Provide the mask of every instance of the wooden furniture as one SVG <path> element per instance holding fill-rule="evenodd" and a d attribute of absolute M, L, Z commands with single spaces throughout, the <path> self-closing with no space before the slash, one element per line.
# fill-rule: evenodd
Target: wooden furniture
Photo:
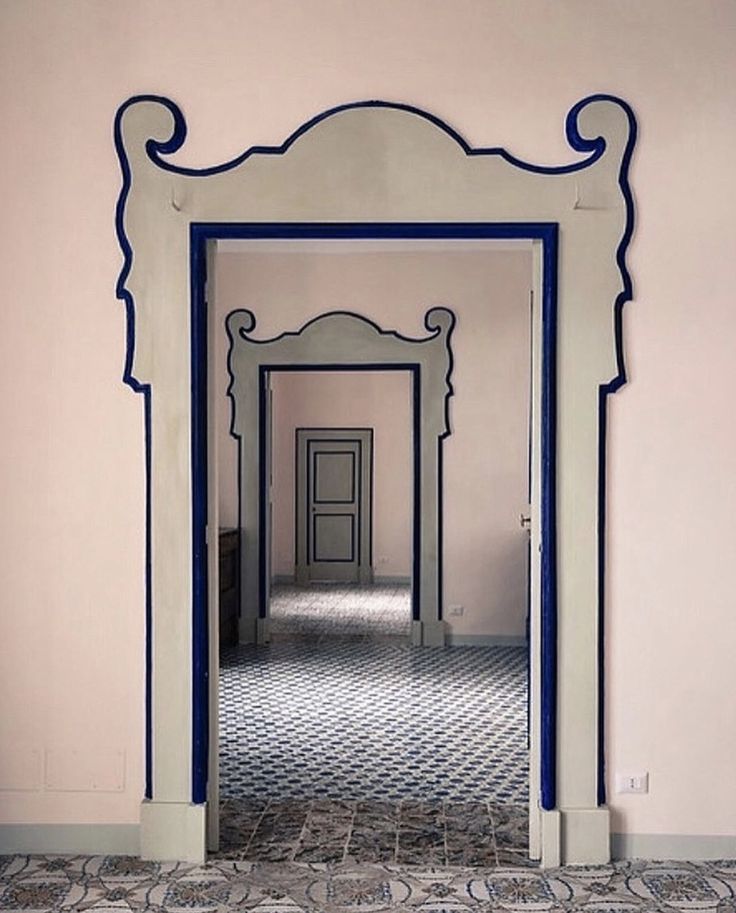
<path fill-rule="evenodd" d="M 220 642 L 221 646 L 231 646 L 238 643 L 238 625 L 240 594 L 239 530 L 235 528 L 221 528 L 219 532 L 219 616 Z"/>

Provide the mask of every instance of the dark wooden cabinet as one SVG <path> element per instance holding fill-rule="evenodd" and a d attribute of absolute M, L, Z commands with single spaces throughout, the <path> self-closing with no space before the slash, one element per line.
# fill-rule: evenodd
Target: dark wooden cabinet
<path fill-rule="evenodd" d="M 235 528 L 221 528 L 219 532 L 219 616 L 220 642 L 221 646 L 231 646 L 238 643 L 238 624 L 240 593 L 240 556 L 239 547 L 240 539 L 239 530 Z"/>

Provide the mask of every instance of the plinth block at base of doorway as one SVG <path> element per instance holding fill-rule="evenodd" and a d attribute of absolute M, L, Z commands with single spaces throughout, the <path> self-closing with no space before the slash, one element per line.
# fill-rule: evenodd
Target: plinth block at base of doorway
<path fill-rule="evenodd" d="M 140 832 L 140 845 L 141 857 L 146 860 L 165 861 L 182 861 L 200 863 L 206 860 L 206 805 L 150 800 L 145 800 L 141 805 Z"/>

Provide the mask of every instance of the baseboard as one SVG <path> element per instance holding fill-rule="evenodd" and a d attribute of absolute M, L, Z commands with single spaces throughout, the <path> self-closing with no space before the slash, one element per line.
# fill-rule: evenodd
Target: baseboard
<path fill-rule="evenodd" d="M 446 644 L 450 646 L 504 646 L 523 647 L 527 646 L 527 639 L 523 636 L 505 635 L 485 635 L 463 634 L 455 634 L 448 632 L 446 636 Z"/>
<path fill-rule="evenodd" d="M 678 835 L 656 834 L 628 834 L 612 833 L 611 838 L 611 848 L 613 860 L 632 859 L 691 860 L 736 859 L 736 835 Z"/>
<path fill-rule="evenodd" d="M 0 829 L 0 854 L 14 854 L 18 853 L 41 854 L 127 855 L 140 855 L 140 830 L 138 824 L 1 824 Z"/>
<path fill-rule="evenodd" d="M 378 585 L 411 585 L 411 577 L 403 575 L 374 575 L 373 582 Z M 296 579 L 294 574 L 277 574 L 272 577 L 272 585 L 294 585 Z"/>

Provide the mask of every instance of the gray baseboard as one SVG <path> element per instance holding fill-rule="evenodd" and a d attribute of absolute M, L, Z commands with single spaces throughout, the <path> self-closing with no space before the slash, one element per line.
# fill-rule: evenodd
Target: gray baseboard
<path fill-rule="evenodd" d="M 611 848 L 612 858 L 618 860 L 623 859 L 696 860 L 730 859 L 736 858 L 736 836 L 720 835 L 678 835 L 656 834 L 628 834 L 612 833 L 611 838 Z"/>
<path fill-rule="evenodd" d="M 277 585 L 293 585 L 295 581 L 295 578 L 294 574 L 275 574 L 272 578 L 272 584 Z"/>
<path fill-rule="evenodd" d="M 380 575 L 376 574 L 374 577 L 374 583 L 381 585 L 411 585 L 411 577 L 402 575 Z M 295 575 L 291 574 L 275 574 L 272 579 L 272 583 L 276 585 L 293 585 L 295 582 Z"/>
<path fill-rule="evenodd" d="M 0 854 L 28 853 L 39 854 L 131 855 L 139 856 L 140 852 L 139 824 L 2 824 L 0 828 Z"/>
<path fill-rule="evenodd" d="M 450 646 L 515 646 L 513 647 L 527 646 L 527 641 L 524 636 L 504 635 L 485 635 L 463 634 L 455 634 L 448 632 L 446 636 L 446 644 Z"/>

